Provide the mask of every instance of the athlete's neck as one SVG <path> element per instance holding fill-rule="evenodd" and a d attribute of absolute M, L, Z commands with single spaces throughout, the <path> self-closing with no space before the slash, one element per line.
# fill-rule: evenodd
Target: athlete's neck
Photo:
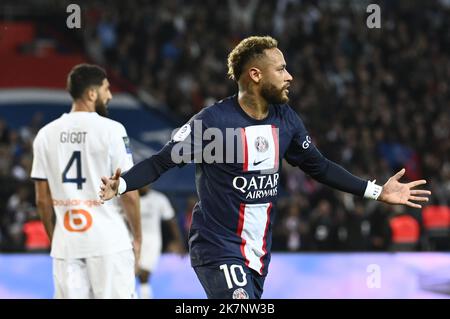
<path fill-rule="evenodd" d="M 267 102 L 263 98 L 252 93 L 247 92 L 243 91 L 239 91 L 238 96 L 238 101 L 240 106 L 246 114 L 253 118 L 257 120 L 265 119 L 268 115 L 269 111 L 269 106 Z"/>
<path fill-rule="evenodd" d="M 94 112 L 95 110 L 95 106 L 81 99 L 77 100 L 76 100 L 72 103 L 72 107 L 71 112 Z"/>

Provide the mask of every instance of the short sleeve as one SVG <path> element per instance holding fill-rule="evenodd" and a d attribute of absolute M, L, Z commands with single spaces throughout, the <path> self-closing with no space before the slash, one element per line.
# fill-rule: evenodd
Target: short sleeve
<path fill-rule="evenodd" d="M 122 172 L 129 170 L 133 165 L 133 159 L 131 150 L 130 145 L 130 140 L 127 134 L 126 130 L 123 125 L 118 123 L 117 128 L 111 130 L 111 152 L 110 152 L 112 167 L 112 174 L 116 168 L 120 168 Z"/>

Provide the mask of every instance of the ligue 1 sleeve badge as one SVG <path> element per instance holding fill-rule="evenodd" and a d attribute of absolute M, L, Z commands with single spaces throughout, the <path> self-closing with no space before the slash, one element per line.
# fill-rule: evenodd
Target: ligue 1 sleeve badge
<path fill-rule="evenodd" d="M 191 125 L 188 123 L 187 123 L 177 131 L 173 138 L 173 142 L 180 142 L 184 140 L 188 137 L 191 132 Z"/>
<path fill-rule="evenodd" d="M 247 292 L 242 288 L 237 288 L 233 293 L 232 298 L 235 299 L 249 299 L 249 296 Z"/>
<path fill-rule="evenodd" d="M 128 137 L 129 136 L 125 136 L 124 135 L 123 140 L 125 147 L 127 153 L 129 154 L 133 153 L 131 151 L 130 145 L 130 141 Z"/>

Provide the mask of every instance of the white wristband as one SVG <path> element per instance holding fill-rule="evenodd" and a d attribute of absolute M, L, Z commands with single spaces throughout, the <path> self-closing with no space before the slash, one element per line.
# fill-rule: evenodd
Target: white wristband
<path fill-rule="evenodd" d="M 368 198 L 370 199 L 377 200 L 382 191 L 382 186 L 375 184 L 376 179 L 372 182 L 373 181 L 368 181 L 366 189 L 364 194 L 364 198 Z"/>
<path fill-rule="evenodd" d="M 118 196 L 119 195 L 123 194 L 126 190 L 127 189 L 127 185 L 125 181 L 122 177 L 119 177 Z"/>

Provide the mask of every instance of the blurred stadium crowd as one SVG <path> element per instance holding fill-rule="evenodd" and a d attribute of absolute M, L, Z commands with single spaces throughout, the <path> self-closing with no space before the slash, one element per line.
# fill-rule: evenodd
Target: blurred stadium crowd
<path fill-rule="evenodd" d="M 406 168 L 405 180 L 426 178 L 433 193 L 429 208 L 450 207 L 450 32 L 450 1 L 382 1 L 382 29 L 369 29 L 366 25 L 366 1 L 234 0 L 223 1 L 201 0 L 168 0 L 162 1 L 91 1 L 81 4 L 84 16 L 79 38 L 92 62 L 108 66 L 117 76 L 128 79 L 135 87 L 139 98 L 163 111 L 173 114 L 182 122 L 212 102 L 235 93 L 235 84 L 226 78 L 226 57 L 232 47 L 245 36 L 270 34 L 277 38 L 294 79 L 290 91 L 290 104 L 301 116 L 321 152 L 353 173 L 365 178 L 376 178 L 380 184 L 402 167 Z M 449 249 L 450 238 L 447 231 L 439 234 L 440 240 L 433 241 L 425 210 L 387 206 L 334 191 L 315 182 L 299 170 L 283 163 L 283 191 L 274 232 L 274 250 L 299 251 L 439 250 Z M 29 180 L 32 139 L 42 124 L 38 115 L 29 126 L 16 130 L 8 128 L 8 123 L 0 121 L 0 246 L 3 251 L 27 250 L 27 232 L 35 218 L 32 185 Z M 58 6 L 66 6 L 68 1 L 52 1 Z"/>

